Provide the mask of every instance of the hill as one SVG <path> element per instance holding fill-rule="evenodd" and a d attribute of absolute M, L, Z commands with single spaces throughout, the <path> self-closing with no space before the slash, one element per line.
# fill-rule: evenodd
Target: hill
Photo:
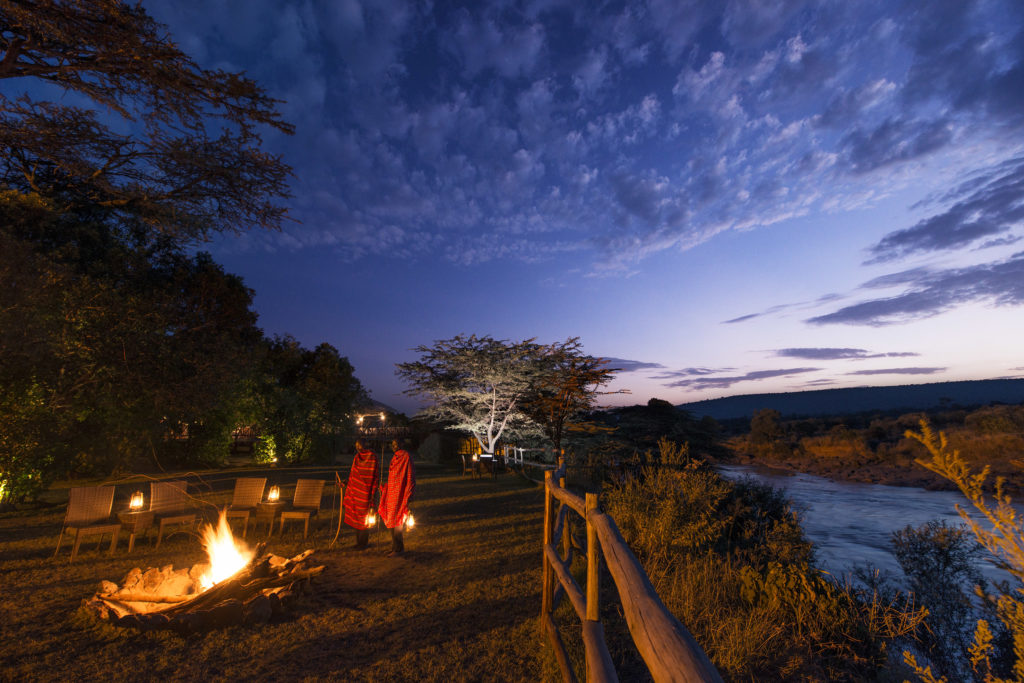
<path fill-rule="evenodd" d="M 676 407 L 691 412 L 696 418 L 707 416 L 720 420 L 749 417 L 759 410 L 767 408 L 778 410 L 784 417 L 836 415 L 875 411 L 911 411 L 954 406 L 970 407 L 997 403 L 1024 404 L 1024 379 L 994 379 L 880 387 L 864 387 L 831 389 L 784 393 L 742 395 L 682 404 Z"/>

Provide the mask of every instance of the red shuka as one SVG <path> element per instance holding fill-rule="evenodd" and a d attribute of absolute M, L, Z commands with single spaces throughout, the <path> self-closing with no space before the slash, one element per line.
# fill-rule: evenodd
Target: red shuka
<path fill-rule="evenodd" d="M 363 450 L 356 453 L 349 475 L 344 498 L 344 520 L 346 524 L 353 528 L 361 530 L 368 528 L 365 521 L 366 515 L 371 509 L 372 495 L 379 481 L 379 466 L 378 461 L 373 451 Z"/>
<path fill-rule="evenodd" d="M 392 458 L 389 468 L 387 485 L 383 488 L 379 508 L 380 514 L 387 528 L 394 528 L 403 524 L 408 514 L 408 504 L 413 495 L 415 487 L 415 472 L 411 457 L 406 450 L 397 450 Z"/>

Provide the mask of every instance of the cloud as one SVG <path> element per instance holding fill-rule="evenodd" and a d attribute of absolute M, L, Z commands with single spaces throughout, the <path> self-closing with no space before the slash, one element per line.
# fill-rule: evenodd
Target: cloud
<path fill-rule="evenodd" d="M 665 366 L 659 363 L 638 361 L 610 357 L 604 359 L 608 361 L 607 367 L 614 368 L 618 368 L 620 372 L 626 373 L 652 369 L 663 369 Z"/>
<path fill-rule="evenodd" d="M 884 375 L 891 374 L 914 375 L 928 375 L 946 371 L 949 368 L 943 367 L 905 367 L 903 368 L 875 369 L 867 370 L 862 370 L 845 373 L 847 375 Z"/>
<path fill-rule="evenodd" d="M 1024 158 L 1018 157 L 962 184 L 945 197 L 958 199 L 948 209 L 919 222 L 913 227 L 888 234 L 870 249 L 871 263 L 893 260 L 915 253 L 961 248 L 981 238 L 996 235 L 1024 225 Z"/>
<path fill-rule="evenodd" d="M 788 348 L 776 350 L 776 356 L 783 357 L 799 358 L 811 360 L 842 360 L 853 359 L 857 360 L 890 357 L 915 357 L 921 354 L 913 352 L 903 352 L 871 353 L 864 349 L 848 348 Z"/>
<path fill-rule="evenodd" d="M 945 146 L 952 140 L 953 126 L 947 120 L 910 120 L 899 118 L 890 118 L 871 130 L 856 129 L 845 136 L 840 145 L 841 154 L 850 170 L 856 174 L 867 173 L 900 162 L 910 161 L 929 154 Z"/>
<path fill-rule="evenodd" d="M 817 325 L 841 323 L 857 325 L 880 326 L 903 323 L 940 314 L 955 307 L 971 303 L 988 303 L 995 306 L 1016 306 L 1024 304 L 1024 251 L 1006 260 L 960 268 L 932 271 L 921 268 L 893 275 L 890 283 L 910 286 L 907 291 L 892 297 L 867 300 L 840 309 L 831 313 L 810 318 L 806 322 Z M 878 286 L 876 280 L 866 284 L 865 287 Z"/>
<path fill-rule="evenodd" d="M 734 371 L 735 367 L 716 368 L 690 367 L 675 371 L 671 371 L 652 376 L 653 379 L 669 379 L 683 377 L 699 377 Z"/>
<path fill-rule="evenodd" d="M 722 377 L 702 376 L 679 380 L 664 384 L 668 387 L 673 387 L 699 389 L 726 389 L 740 382 L 758 381 L 780 377 L 787 377 L 821 370 L 821 368 L 805 367 L 785 369 L 754 371 L 738 376 L 726 376 Z"/>
<path fill-rule="evenodd" d="M 1024 28 L 1013 0 L 955 1 L 924 8 L 880 2 L 826 3 L 809 12 L 800 0 L 770 3 L 744 0 L 715 4 L 665 0 L 620 4 L 549 2 L 483 3 L 467 8 L 393 0 L 310 3 L 298 0 L 253 0 L 250 12 L 233 12 L 233 3 L 149 3 L 147 7 L 209 66 L 244 69 L 275 97 L 298 130 L 293 140 L 268 135 L 267 148 L 296 168 L 293 245 L 310 249 L 326 244 L 347 258 L 386 253 L 411 258 L 542 259 L 544 243 L 578 255 L 584 272 L 633 273 L 639 260 L 664 250 L 688 250 L 726 231 L 758 229 L 810 213 L 868 207 L 901 182 L 936 182 L 906 173 L 909 166 L 945 150 L 967 157 L 996 135 L 1006 157 L 1019 142 L 1024 115 Z M 969 189 L 933 221 L 887 237 L 883 252 L 903 255 L 1010 236 L 1013 206 L 1008 199 L 1001 204 L 994 185 Z M 391 232 L 387 252 L 365 238 L 375 230 Z M 532 229 L 538 248 L 518 243 Z M 405 238 L 396 249 L 395 227 Z"/>

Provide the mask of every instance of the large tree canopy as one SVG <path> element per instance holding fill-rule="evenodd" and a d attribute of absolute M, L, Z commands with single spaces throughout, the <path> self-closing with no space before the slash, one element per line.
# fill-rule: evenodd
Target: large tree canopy
<path fill-rule="evenodd" d="M 278 201 L 288 196 L 287 180 L 290 170 L 279 158 L 261 151 L 260 126 L 268 126 L 288 134 L 293 128 L 281 120 L 273 101 L 256 83 L 238 74 L 200 68 L 170 40 L 166 28 L 149 17 L 142 7 L 115 0 L 0 0 L 0 136 L 0 186 L 53 199 L 59 212 L 74 211 L 83 206 L 107 208 L 117 216 L 138 218 L 151 229 L 184 240 L 201 239 L 216 231 L 278 226 L 286 211 Z M 92 101 L 92 108 L 55 101 L 70 91 Z"/>
<path fill-rule="evenodd" d="M 158 464 L 214 464 L 226 457 L 230 431 L 243 415 L 245 392 L 255 386 L 262 335 L 251 307 L 251 291 L 204 254 L 192 254 L 190 247 L 215 232 L 277 226 L 283 217 L 289 167 L 261 150 L 261 130 L 292 131 L 275 110 L 276 103 L 253 82 L 237 74 L 201 69 L 170 40 L 166 30 L 137 6 L 114 0 L 0 0 L 0 388 L 0 503 L 32 494 L 56 476 L 106 473 L 155 459 Z"/>
<path fill-rule="evenodd" d="M 260 383 L 255 393 L 257 405 L 256 423 L 265 443 L 272 443 L 275 456 L 286 462 L 332 461 L 342 447 L 342 439 L 354 432 L 354 412 L 357 407 L 368 402 L 368 394 L 355 376 L 351 364 L 331 345 L 323 343 L 312 350 L 304 349 L 293 337 L 275 337 L 266 346 Z"/>
<path fill-rule="evenodd" d="M 421 414 L 473 434 L 486 454 L 492 453 L 503 436 L 519 436 L 540 431 L 538 425 L 521 410 L 542 371 L 538 362 L 543 349 L 531 339 L 519 342 L 496 340 L 489 336 L 459 335 L 450 339 L 436 341 L 432 347 L 420 346 L 413 350 L 421 354 L 420 360 L 397 365 L 396 373 L 412 387 L 406 393 L 423 397 L 432 402 Z"/>
<path fill-rule="evenodd" d="M 414 350 L 421 354 L 420 360 L 397 365 L 397 374 L 412 386 L 406 393 L 422 396 L 432 402 L 421 414 L 473 434 L 486 453 L 493 453 L 499 440 L 543 433 L 560 449 L 564 429 L 579 415 L 593 407 L 600 388 L 612 379 L 614 370 L 607 368 L 604 360 L 584 354 L 578 337 L 549 345 L 538 344 L 532 339 L 514 342 L 484 337 L 458 335 L 452 339 L 436 341 L 432 347 L 420 346 Z"/>
<path fill-rule="evenodd" d="M 524 408 L 528 415 L 539 424 L 557 451 L 561 451 L 564 432 L 568 429 L 592 431 L 600 428 L 592 423 L 578 421 L 579 417 L 594 408 L 598 396 L 610 393 L 626 393 L 623 391 L 610 392 L 602 390 L 613 378 L 617 369 L 609 367 L 607 360 L 584 354 L 579 337 L 573 337 L 565 341 L 545 347 L 539 359 L 540 374 Z"/>

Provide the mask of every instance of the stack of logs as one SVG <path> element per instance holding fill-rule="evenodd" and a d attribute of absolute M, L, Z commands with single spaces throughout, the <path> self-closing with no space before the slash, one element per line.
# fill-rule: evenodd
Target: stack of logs
<path fill-rule="evenodd" d="M 116 625 L 144 630 L 169 629 L 184 633 L 200 631 L 235 624 L 252 624 L 266 621 L 281 612 L 295 594 L 304 590 L 312 577 L 322 572 L 323 566 L 307 568 L 303 565 L 314 551 L 310 549 L 290 559 L 269 554 L 251 563 L 231 577 L 202 592 L 195 592 L 199 575 L 206 569 L 204 564 L 176 571 L 171 567 L 142 571 L 137 568 L 128 573 L 120 587 L 109 581 L 102 581 L 100 591 L 83 605 L 101 617 Z"/>

